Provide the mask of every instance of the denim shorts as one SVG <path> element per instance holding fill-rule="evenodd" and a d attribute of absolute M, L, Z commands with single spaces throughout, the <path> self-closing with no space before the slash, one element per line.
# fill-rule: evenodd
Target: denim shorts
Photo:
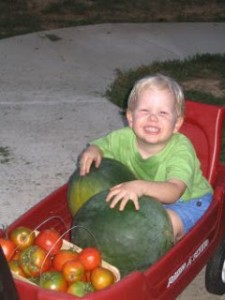
<path fill-rule="evenodd" d="M 176 203 L 168 204 L 164 204 L 164 207 L 169 209 L 177 213 L 181 219 L 183 224 L 184 230 L 186 234 L 196 223 L 203 215 L 210 205 L 212 200 L 212 195 L 213 194 L 209 193 L 199 198 L 196 198 L 185 201 L 182 201 L 182 199 L 179 199 Z"/>

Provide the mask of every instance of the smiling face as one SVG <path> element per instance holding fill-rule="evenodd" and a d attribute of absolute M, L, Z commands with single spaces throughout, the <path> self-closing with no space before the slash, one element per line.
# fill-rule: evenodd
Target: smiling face
<path fill-rule="evenodd" d="M 143 157 L 147 157 L 157 153 L 164 148 L 171 136 L 179 130 L 183 122 L 183 118 L 177 116 L 176 104 L 175 99 L 173 94 L 170 90 L 166 89 L 146 88 L 141 91 L 136 102 L 134 109 L 127 111 L 127 118 L 129 126 L 131 127 L 136 135 L 137 139 L 137 146 L 140 152 Z"/>

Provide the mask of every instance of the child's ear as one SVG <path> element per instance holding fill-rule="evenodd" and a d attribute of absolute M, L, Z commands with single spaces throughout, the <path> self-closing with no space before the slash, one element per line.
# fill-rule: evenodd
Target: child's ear
<path fill-rule="evenodd" d="M 174 133 L 178 132 L 180 129 L 184 121 L 184 118 L 183 117 L 179 117 L 176 122 L 174 129 Z"/>
<path fill-rule="evenodd" d="M 129 127 L 132 127 L 133 122 L 132 113 L 130 110 L 127 110 L 126 113 L 126 117 Z"/>

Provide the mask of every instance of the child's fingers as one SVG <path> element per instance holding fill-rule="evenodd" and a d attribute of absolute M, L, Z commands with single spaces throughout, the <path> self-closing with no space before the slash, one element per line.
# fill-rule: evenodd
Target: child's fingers
<path fill-rule="evenodd" d="M 123 197 L 122 199 L 120 195 L 117 195 L 112 198 L 111 199 L 110 206 L 109 204 L 110 208 L 114 208 L 117 204 L 119 202 L 123 200 Z M 120 207 L 119 210 L 121 210 Z"/>
<path fill-rule="evenodd" d="M 119 211 L 123 211 L 124 210 L 126 205 L 130 199 L 129 198 L 128 196 L 125 196 L 121 201 L 119 208 Z"/>
<path fill-rule="evenodd" d="M 80 175 L 83 176 L 86 174 L 88 174 L 90 171 L 91 166 L 92 162 L 92 159 L 88 158 L 83 158 L 82 160 L 81 158 L 80 165 Z"/>
<path fill-rule="evenodd" d="M 140 210 L 138 198 L 136 195 L 132 195 L 132 196 L 128 193 L 122 192 L 115 189 L 114 189 L 110 191 L 106 198 L 106 202 L 110 202 L 110 208 L 114 208 L 120 201 L 119 211 L 123 211 L 126 206 L 128 202 L 128 201 L 132 201 L 134 204 L 136 210 Z"/>
<path fill-rule="evenodd" d="M 95 160 L 95 165 L 97 169 L 99 167 L 101 163 L 102 157 L 99 155 Z"/>
<path fill-rule="evenodd" d="M 139 204 L 138 198 L 135 197 L 134 199 L 130 199 L 132 198 L 127 196 L 123 198 L 120 204 L 119 209 L 121 211 L 123 211 L 125 208 L 128 202 L 131 201 L 133 202 L 135 209 L 135 210 L 139 210 L 140 209 Z"/>
<path fill-rule="evenodd" d="M 90 156 L 84 156 L 80 161 L 80 175 L 83 176 L 86 174 L 88 174 L 90 171 L 92 163 L 94 162 L 97 169 L 100 166 L 101 162 L 101 156 L 97 157 L 97 158 Z"/>
<path fill-rule="evenodd" d="M 118 194 L 118 190 L 116 190 L 116 187 L 112 187 L 114 188 L 111 188 L 109 193 L 108 194 L 106 198 L 106 202 L 107 202 L 111 201 L 114 197 L 115 196 Z"/>

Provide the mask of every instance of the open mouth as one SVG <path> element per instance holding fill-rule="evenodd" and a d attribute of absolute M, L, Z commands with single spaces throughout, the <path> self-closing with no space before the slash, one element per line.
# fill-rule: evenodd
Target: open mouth
<path fill-rule="evenodd" d="M 146 133 L 154 134 L 158 134 L 160 132 L 160 128 L 153 126 L 147 126 L 145 127 L 144 128 L 144 129 Z"/>

